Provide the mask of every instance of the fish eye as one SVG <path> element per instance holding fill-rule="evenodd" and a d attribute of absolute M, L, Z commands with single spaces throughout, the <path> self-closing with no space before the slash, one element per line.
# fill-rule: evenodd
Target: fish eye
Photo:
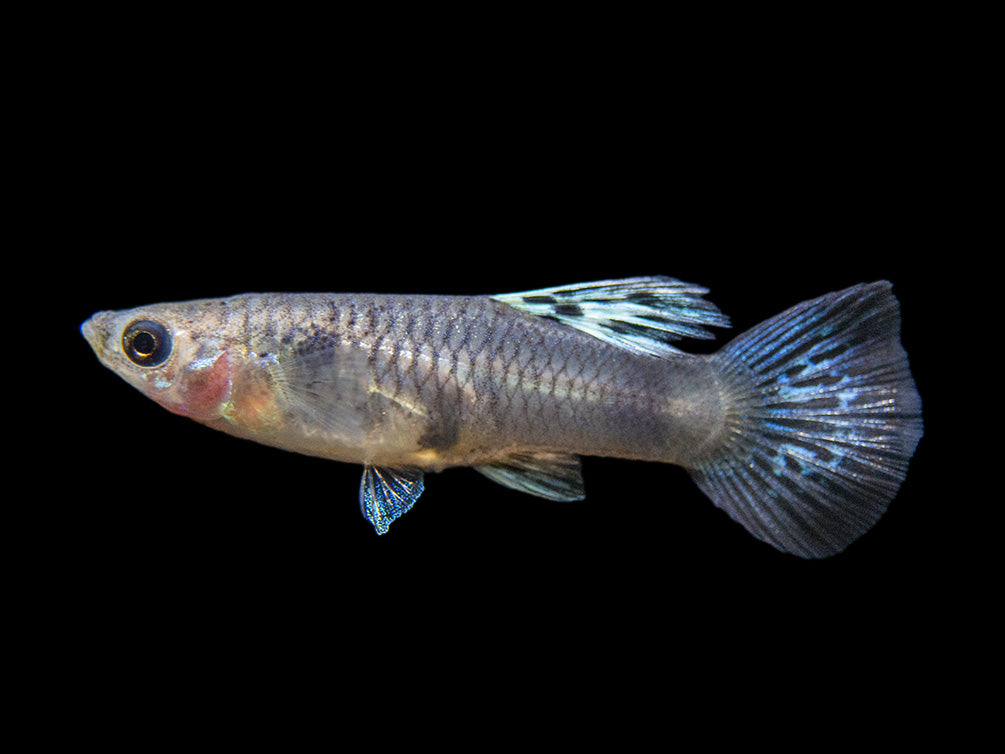
<path fill-rule="evenodd" d="M 172 344 L 170 335 L 165 327 L 159 323 L 151 320 L 139 320 L 130 324 L 124 329 L 122 337 L 122 350 L 131 361 L 139 366 L 148 367 L 155 367 L 164 363 L 171 354 Z"/>

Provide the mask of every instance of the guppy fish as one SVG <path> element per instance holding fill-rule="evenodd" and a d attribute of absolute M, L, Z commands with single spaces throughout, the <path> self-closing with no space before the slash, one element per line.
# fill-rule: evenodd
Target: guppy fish
<path fill-rule="evenodd" d="M 899 337 L 899 307 L 888 282 L 862 284 L 801 303 L 744 333 L 712 355 L 687 355 L 670 343 L 683 337 L 712 338 L 706 327 L 729 325 L 727 319 L 702 296 L 708 290 L 667 277 L 639 277 L 492 296 L 448 296 L 361 294 L 251 294 L 96 313 L 80 329 L 103 364 L 165 408 L 231 434 L 280 448 L 365 466 L 358 498 L 364 514 L 380 534 L 415 503 L 424 488 L 423 472 L 468 465 L 507 487 L 552 500 L 576 500 L 584 496 L 579 456 L 592 455 L 674 463 L 685 467 L 710 499 L 760 540 L 801 557 L 825 557 L 841 551 L 876 522 L 896 494 L 922 432 L 921 405 Z"/>

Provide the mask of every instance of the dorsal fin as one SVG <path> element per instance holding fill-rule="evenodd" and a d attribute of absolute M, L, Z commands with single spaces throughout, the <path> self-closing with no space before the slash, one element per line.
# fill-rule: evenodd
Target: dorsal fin
<path fill-rule="evenodd" d="M 625 349 L 661 357 L 682 353 L 669 342 L 683 338 L 710 339 L 714 337 L 705 327 L 729 327 L 728 319 L 712 303 L 701 298 L 707 289 L 667 277 L 640 277 L 601 281 L 492 296 L 496 300 L 530 313 L 555 320 Z"/>

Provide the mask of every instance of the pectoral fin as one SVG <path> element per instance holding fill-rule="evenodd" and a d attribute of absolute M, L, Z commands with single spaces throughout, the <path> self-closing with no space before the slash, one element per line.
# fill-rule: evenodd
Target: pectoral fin
<path fill-rule="evenodd" d="M 522 492 L 555 501 L 568 501 L 584 499 L 585 493 L 579 457 L 571 454 L 548 452 L 514 453 L 502 461 L 489 465 L 479 466 L 475 469 L 500 484 Z"/>
<path fill-rule="evenodd" d="M 362 512 L 375 528 L 379 535 L 386 533 L 391 523 L 410 509 L 424 489 L 423 472 L 416 469 L 388 469 L 365 465 L 360 488 L 360 504 Z"/>

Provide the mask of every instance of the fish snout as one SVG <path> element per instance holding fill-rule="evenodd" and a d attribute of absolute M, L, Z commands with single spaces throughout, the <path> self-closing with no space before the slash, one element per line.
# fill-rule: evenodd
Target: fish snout
<path fill-rule="evenodd" d="M 80 332 L 95 353 L 100 359 L 104 356 L 107 350 L 106 342 L 109 336 L 108 320 L 110 312 L 97 312 L 80 325 Z"/>
<path fill-rule="evenodd" d="M 92 323 L 92 319 L 88 319 L 80 325 L 80 330 L 82 335 L 89 343 L 93 343 L 94 339 L 94 327 Z"/>

